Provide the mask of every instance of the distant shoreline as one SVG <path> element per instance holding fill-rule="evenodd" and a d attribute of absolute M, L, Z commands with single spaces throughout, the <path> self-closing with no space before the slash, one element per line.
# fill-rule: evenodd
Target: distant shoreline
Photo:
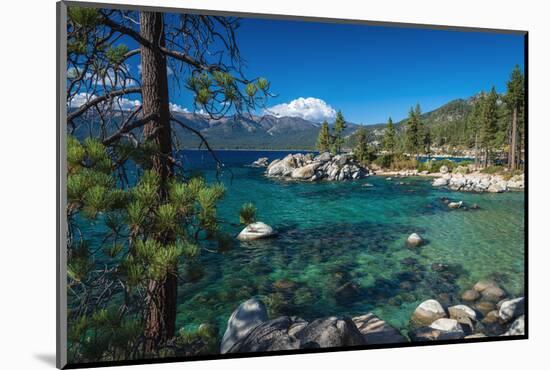
<path fill-rule="evenodd" d="M 249 152 L 257 151 L 278 152 L 317 152 L 316 150 L 304 149 L 227 149 L 229 148 L 221 149 L 214 148 L 211 150 L 216 151 L 251 151 Z M 198 151 L 206 151 L 204 152 L 210 151 L 207 149 L 189 148 L 181 149 L 181 150 Z"/>
<path fill-rule="evenodd" d="M 212 151 L 232 151 L 255 152 L 261 151 L 268 152 L 309 152 L 313 153 L 318 152 L 317 150 L 307 149 L 237 149 L 225 148 L 221 149 L 213 148 Z M 472 160 L 476 158 L 474 157 L 462 155 L 456 155 L 444 154 L 442 155 L 429 155 L 431 156 L 423 155 L 418 155 L 419 158 L 453 158 L 470 159 Z M 190 148 L 185 148 L 180 150 L 197 151 L 203 151 L 208 152 L 208 149 Z M 343 153 L 348 153 L 347 151 Z"/>

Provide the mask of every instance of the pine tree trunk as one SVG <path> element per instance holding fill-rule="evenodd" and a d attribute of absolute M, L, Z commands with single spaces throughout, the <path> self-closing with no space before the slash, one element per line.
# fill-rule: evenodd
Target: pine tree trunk
<path fill-rule="evenodd" d="M 152 157 L 152 170 L 156 172 L 160 178 L 159 197 L 161 202 L 167 199 L 167 187 L 169 179 L 173 176 L 173 168 L 169 159 L 172 154 L 172 146 L 170 122 L 169 102 L 166 59 L 158 48 L 141 45 L 142 110 L 144 115 L 155 113 L 159 116 L 144 127 L 144 137 L 154 142 L 158 150 Z M 153 280 L 149 283 L 146 303 L 147 307 L 145 319 L 145 350 L 148 354 L 156 349 L 160 341 L 174 336 L 175 332 L 176 301 L 177 291 L 177 277 L 173 274 L 168 274 L 164 281 L 157 281 Z M 164 46 L 165 40 L 163 29 L 163 17 L 162 13 L 141 12 L 140 19 L 140 35 L 154 46 Z M 160 243 L 165 244 L 171 241 L 172 235 L 158 235 Z"/>
<path fill-rule="evenodd" d="M 510 154 L 509 162 L 510 160 L 510 167 L 511 171 L 516 169 L 516 164 L 517 136 L 517 121 L 518 111 L 517 107 L 514 107 L 513 111 L 512 124 L 511 141 L 510 150 L 509 154 Z"/>

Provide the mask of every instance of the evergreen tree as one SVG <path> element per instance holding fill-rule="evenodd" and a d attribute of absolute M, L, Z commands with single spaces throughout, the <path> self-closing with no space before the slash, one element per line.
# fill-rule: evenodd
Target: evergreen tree
<path fill-rule="evenodd" d="M 491 153 L 494 148 L 496 134 L 498 129 L 497 122 L 498 118 L 497 111 L 497 102 L 498 96 L 494 87 L 492 87 L 491 91 L 485 98 L 483 104 L 481 120 L 480 141 L 482 147 L 485 153 L 485 166 L 489 165 Z"/>
<path fill-rule="evenodd" d="M 316 146 L 318 151 L 321 153 L 326 152 L 331 150 L 332 143 L 331 142 L 331 137 L 330 135 L 328 122 L 326 120 L 322 123 L 318 137 Z"/>
<path fill-rule="evenodd" d="M 424 125 L 423 130 L 424 132 L 422 140 L 423 150 L 423 154 L 430 155 L 431 153 L 432 140 L 431 136 L 431 132 L 430 128 Z"/>
<path fill-rule="evenodd" d="M 195 105 L 214 118 L 223 117 L 231 106 L 238 110 L 253 109 L 269 96 L 269 83 L 263 78 L 249 80 L 240 72 L 233 76 L 238 57 L 229 65 L 211 56 L 226 50 L 233 55 L 237 46 L 234 32 L 238 24 L 232 18 L 183 15 L 177 24 L 165 21 L 163 13 L 144 11 L 139 12 L 108 9 L 82 8 L 70 5 L 67 11 L 67 106 L 78 96 L 87 96 L 85 103 L 67 113 L 68 146 L 67 211 L 68 226 L 67 258 L 69 355 L 72 362 L 133 359 L 160 353 L 176 336 L 176 306 L 179 266 L 199 254 L 204 243 L 222 248 L 228 239 L 218 228 L 216 206 L 224 192 L 222 184 L 208 184 L 200 178 L 190 178 L 176 159 L 176 149 L 172 135 L 173 125 L 196 132 L 171 114 L 169 108 L 168 63 L 174 63 L 174 78 L 182 78 L 195 99 Z M 79 219 L 96 223 L 106 234 L 94 239 L 79 231 Z M 120 98 L 134 98 L 137 93 L 141 96 L 141 105 L 130 112 L 120 109 Z M 95 127 L 83 141 L 71 135 L 83 123 Z M 131 74 L 127 61 L 133 57 L 141 68 L 141 74 Z M 199 38 L 218 39 L 219 43 L 201 42 Z M 123 43 L 127 40 L 138 47 L 132 50 Z M 100 264 L 95 262 L 98 253 L 104 254 Z M 199 134 L 202 143 L 210 150 L 208 142 Z M 132 168 L 132 178 L 128 178 L 127 168 Z M 105 125 L 116 120 L 116 125 Z"/>
<path fill-rule="evenodd" d="M 365 128 L 361 126 L 356 133 L 357 143 L 353 151 L 354 157 L 360 162 L 368 162 L 371 160 L 369 150 L 369 146 L 367 140 L 367 132 Z"/>
<path fill-rule="evenodd" d="M 513 170 L 517 168 L 519 149 L 518 151 L 519 143 L 518 136 L 519 138 L 518 122 L 524 108 L 524 78 L 519 66 L 516 65 L 511 74 L 510 79 L 507 84 L 507 92 L 505 97 L 505 101 L 511 114 L 511 119 L 509 133 L 508 167 Z"/>
<path fill-rule="evenodd" d="M 421 119 L 421 113 L 420 106 L 418 103 L 413 110 L 413 108 L 410 109 L 408 118 L 406 124 L 406 149 L 411 156 L 417 157 L 418 153 L 420 153 L 423 145 L 423 129 Z"/>
<path fill-rule="evenodd" d="M 482 91 L 479 95 L 479 97 L 475 99 L 473 109 L 469 114 L 467 118 L 467 132 L 468 138 L 466 142 L 468 147 L 473 147 L 475 151 L 475 160 L 476 168 L 479 163 L 479 157 L 480 133 L 482 118 L 483 104 L 484 106 L 485 93 Z"/>
<path fill-rule="evenodd" d="M 341 149 L 344 142 L 343 132 L 346 127 L 346 123 L 343 115 L 341 111 L 337 111 L 336 118 L 334 123 L 333 132 L 333 141 L 332 150 L 333 154 L 337 154 L 341 152 Z"/>
<path fill-rule="evenodd" d="M 391 118 L 390 116 L 384 133 L 383 144 L 383 149 L 391 154 L 395 151 L 396 147 L 396 134 L 395 127 Z"/>

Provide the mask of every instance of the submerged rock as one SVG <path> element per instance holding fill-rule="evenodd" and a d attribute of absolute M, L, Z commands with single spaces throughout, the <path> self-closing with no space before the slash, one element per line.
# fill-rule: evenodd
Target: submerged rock
<path fill-rule="evenodd" d="M 492 302 L 483 301 L 478 303 L 474 307 L 484 315 L 486 315 L 491 311 L 495 310 L 496 307 L 494 303 Z"/>
<path fill-rule="evenodd" d="M 336 289 L 335 294 L 336 299 L 340 301 L 343 301 L 351 299 L 359 295 L 360 294 L 360 290 L 359 289 L 355 284 L 351 282 L 348 282 Z"/>
<path fill-rule="evenodd" d="M 452 202 L 448 203 L 448 207 L 452 209 L 458 209 L 462 207 L 463 203 L 463 201 L 458 201 L 460 202 Z"/>
<path fill-rule="evenodd" d="M 407 245 L 411 247 L 416 247 L 422 245 L 424 241 L 420 235 L 416 233 L 412 233 L 407 239 Z"/>
<path fill-rule="evenodd" d="M 237 239 L 241 241 L 249 241 L 273 236 L 275 233 L 272 227 L 262 222 L 255 222 L 247 226 L 238 234 Z"/>
<path fill-rule="evenodd" d="M 232 347 L 239 341 L 246 337 L 248 333 L 249 333 L 259 325 L 268 320 L 267 310 L 263 302 L 254 298 L 244 302 L 233 312 L 228 321 L 227 328 L 221 341 L 220 352 L 225 353 L 230 352 Z"/>

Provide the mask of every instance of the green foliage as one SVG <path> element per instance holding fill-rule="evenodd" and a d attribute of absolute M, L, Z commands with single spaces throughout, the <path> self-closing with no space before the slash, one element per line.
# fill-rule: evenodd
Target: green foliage
<path fill-rule="evenodd" d="M 505 167 L 504 167 L 500 165 L 492 165 L 488 166 L 482 170 L 481 171 L 482 173 L 491 174 L 497 174 L 501 173 L 505 171 Z"/>
<path fill-rule="evenodd" d="M 498 128 L 497 121 L 498 121 L 497 106 L 497 101 L 498 97 L 495 88 L 493 87 L 488 95 L 484 98 L 482 107 L 481 118 L 481 122 L 480 141 L 482 146 L 488 154 L 495 146 L 495 141 Z"/>
<path fill-rule="evenodd" d="M 239 212 L 239 220 L 240 224 L 247 225 L 251 224 L 255 222 L 256 222 L 257 210 L 253 203 L 248 202 L 242 205 Z"/>
<path fill-rule="evenodd" d="M 97 8 L 87 7 L 69 6 L 67 9 L 67 15 L 70 22 L 77 26 L 86 28 L 90 28 L 96 26 L 99 22 L 99 12 Z"/>
<path fill-rule="evenodd" d="M 318 151 L 321 153 L 326 152 L 331 150 L 332 142 L 329 130 L 329 126 L 327 121 L 325 120 L 322 124 L 319 133 L 316 146 Z"/>
<path fill-rule="evenodd" d="M 256 94 L 258 90 L 258 86 L 257 85 L 253 83 L 249 83 L 248 85 L 247 83 L 245 90 L 246 94 L 250 97 L 252 97 Z"/>
<path fill-rule="evenodd" d="M 357 143 L 353 151 L 353 154 L 356 160 L 362 163 L 367 164 L 373 161 L 376 157 L 374 148 L 368 144 L 367 139 L 367 135 L 365 127 L 360 127 L 356 133 Z"/>
<path fill-rule="evenodd" d="M 387 126 L 384 132 L 383 145 L 383 149 L 388 152 L 391 153 L 395 152 L 396 146 L 396 134 L 395 127 L 391 118 L 391 116 L 388 120 Z"/>
<path fill-rule="evenodd" d="M 69 280 L 80 282 L 84 280 L 94 267 L 94 263 L 87 243 L 83 243 L 78 246 L 72 249 L 70 258 L 69 258 L 67 266 L 67 272 Z"/>
<path fill-rule="evenodd" d="M 344 143 L 343 134 L 344 129 L 347 127 L 344 117 L 341 111 L 337 111 L 336 118 L 334 124 L 333 130 L 332 151 L 334 155 L 340 153 L 343 143 Z"/>
<path fill-rule="evenodd" d="M 118 65 L 123 62 L 126 54 L 129 50 L 127 46 L 123 44 L 118 45 L 110 47 L 106 52 L 106 57 L 109 63 L 113 64 L 114 65 Z"/>
<path fill-rule="evenodd" d="M 392 154 L 384 154 L 379 156 L 374 160 L 374 164 L 380 167 L 381 168 L 390 168 L 394 160 L 394 155 Z"/>
<path fill-rule="evenodd" d="M 409 112 L 409 116 L 406 125 L 406 150 L 412 155 L 417 155 L 424 152 L 425 135 L 423 123 L 422 122 L 420 106 L 421 105 L 417 104 L 414 109 L 412 107 Z"/>

